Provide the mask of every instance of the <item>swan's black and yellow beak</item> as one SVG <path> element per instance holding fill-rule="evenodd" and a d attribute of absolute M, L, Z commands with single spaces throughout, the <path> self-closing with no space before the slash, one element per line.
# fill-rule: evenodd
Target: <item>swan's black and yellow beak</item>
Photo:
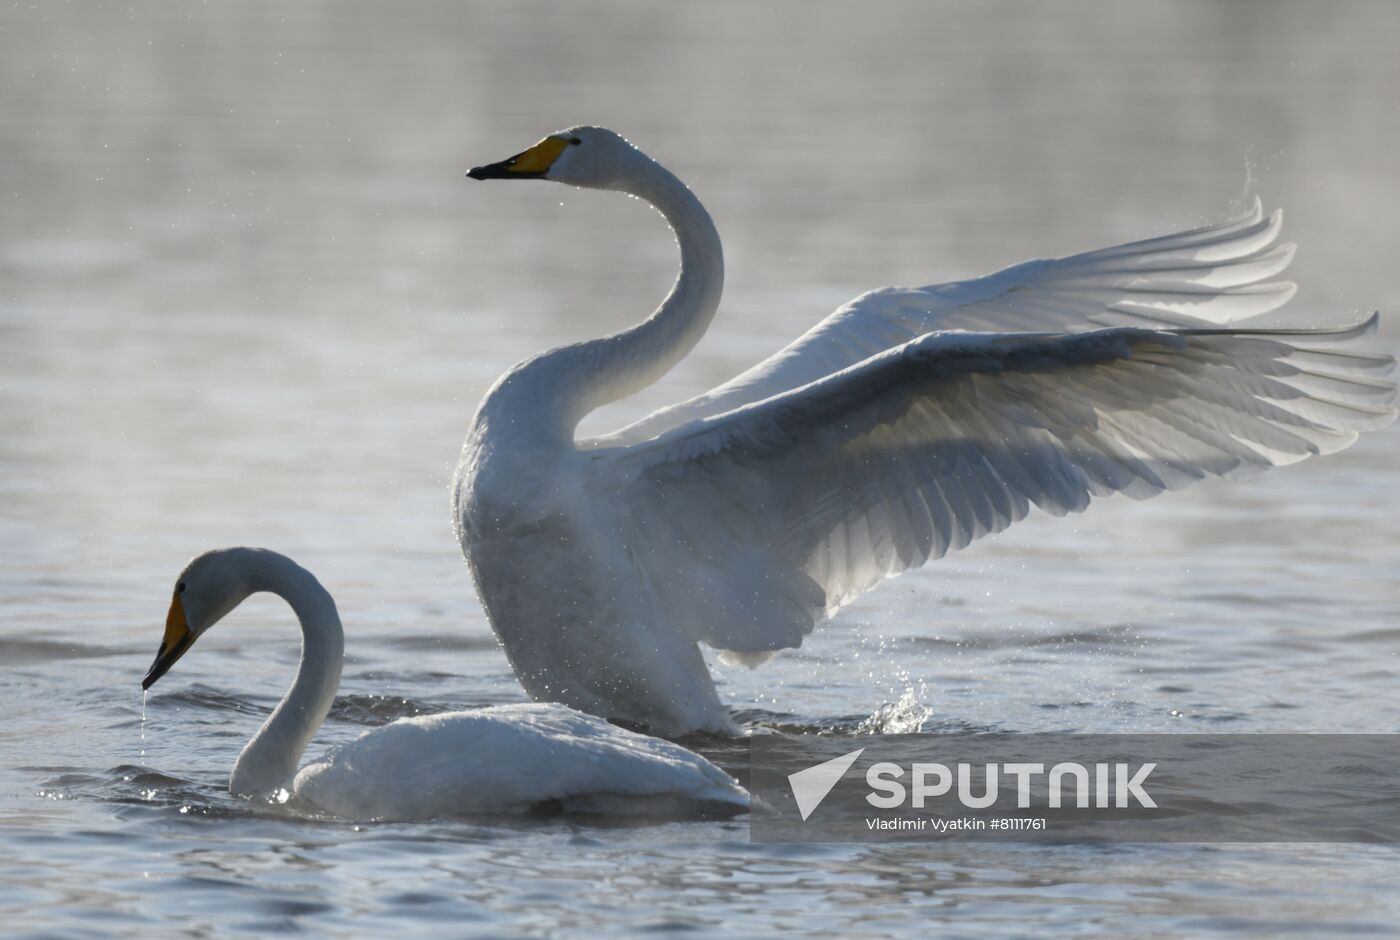
<path fill-rule="evenodd" d="M 179 593 L 173 596 L 167 620 L 164 636 L 154 661 L 142 682 L 142 689 L 146 690 L 168 671 L 190 647 L 196 639 L 196 635 L 189 628 Z"/>
<path fill-rule="evenodd" d="M 550 168 L 572 141 L 566 138 L 550 136 L 546 138 L 527 150 L 498 163 L 472 168 L 467 175 L 471 178 L 479 180 L 494 179 L 543 179 Z"/>

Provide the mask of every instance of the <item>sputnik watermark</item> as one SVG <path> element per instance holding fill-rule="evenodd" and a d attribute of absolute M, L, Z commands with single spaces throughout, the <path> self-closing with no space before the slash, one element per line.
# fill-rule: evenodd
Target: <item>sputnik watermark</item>
<path fill-rule="evenodd" d="M 874 841 L 908 839 L 995 839 L 1025 841 L 1200 841 L 1400 842 L 1400 735 L 988 735 L 790 736 L 775 734 L 752 737 L 749 787 L 754 796 L 751 837 L 761 841 Z"/>
<path fill-rule="evenodd" d="M 803 821 L 808 819 L 865 749 L 861 748 L 788 775 L 789 785 Z"/>
<path fill-rule="evenodd" d="M 980 772 L 980 793 L 975 781 L 978 772 L 970 763 L 957 763 L 956 768 L 956 798 L 963 806 L 977 810 L 997 804 L 1000 790 L 999 779 L 1003 774 L 1015 778 L 1017 808 L 1024 809 L 1032 806 L 1032 780 L 1043 775 L 1047 780 L 1046 804 L 1050 809 L 1063 807 L 1066 782 L 1072 784 L 1075 807 L 1088 808 L 1092 799 L 1096 808 L 1128 808 L 1134 804 L 1147 808 L 1156 808 L 1157 804 L 1142 786 L 1157 764 L 1099 763 L 1093 765 L 1093 785 L 1089 768 L 1077 762 L 1058 762 L 1047 772 L 1045 763 L 984 764 Z M 949 794 L 953 787 L 954 772 L 944 763 L 914 763 L 910 770 L 910 787 L 900 782 L 906 770 L 896 763 L 880 762 L 870 766 L 864 779 L 873 792 L 866 796 L 867 802 L 879 809 L 897 808 L 907 802 L 915 808 L 924 809 L 926 800 Z"/>
<path fill-rule="evenodd" d="M 909 786 L 905 786 L 906 768 L 898 763 L 883 761 L 871 764 L 865 772 L 866 802 L 878 809 L 925 808 L 927 801 L 954 793 L 959 804 L 970 809 L 984 809 L 996 805 L 1001 792 L 1000 780 L 1003 775 L 1014 779 L 1017 809 L 1032 807 L 1032 783 L 1039 777 L 1046 777 L 1045 804 L 1048 808 L 1064 807 L 1066 789 L 1072 790 L 1074 807 L 1128 808 L 1134 805 L 1157 809 L 1157 804 L 1143 786 L 1157 764 L 1096 763 L 1092 770 L 1079 762 L 1060 762 L 1047 769 L 1044 763 L 1019 762 L 981 765 L 980 769 L 967 762 L 955 764 L 955 769 L 938 762 L 915 762 L 908 768 Z M 865 750 L 861 748 L 788 775 L 788 782 L 803 822 L 807 820 Z M 986 820 L 896 819 L 866 818 L 870 829 L 985 829 Z"/>
<path fill-rule="evenodd" d="M 994 830 L 1044 830 L 1046 821 L 1042 819 L 1022 819 L 999 817 L 990 819 L 966 818 L 945 819 L 924 817 L 906 818 L 894 818 L 868 817 L 865 821 L 868 829 L 881 831 L 920 832 L 929 831 L 941 834 Z"/>

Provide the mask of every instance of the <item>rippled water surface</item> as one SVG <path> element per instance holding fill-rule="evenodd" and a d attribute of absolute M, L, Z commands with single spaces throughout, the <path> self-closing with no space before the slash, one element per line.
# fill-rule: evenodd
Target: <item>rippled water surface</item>
<path fill-rule="evenodd" d="M 1400 6 L 1367 3 L 1093 4 L 522 4 L 38 5 L 0 10 L 0 840 L 0 924 L 16 935 L 304 932 L 319 935 L 603 935 L 688 929 L 716 935 L 1361 934 L 1393 930 L 1400 859 L 1390 846 L 769 846 L 749 844 L 746 820 L 618 827 L 567 819 L 349 826 L 236 803 L 223 792 L 232 756 L 278 698 L 297 659 L 295 625 L 279 602 L 257 597 L 200 645 L 143 705 L 138 682 L 155 649 L 173 576 L 195 551 L 239 542 L 279 548 L 315 570 L 338 599 L 349 635 L 343 692 L 315 748 L 400 716 L 523 698 L 473 596 L 449 528 L 447 484 L 469 413 L 494 376 L 529 351 L 623 327 L 647 312 L 673 277 L 674 249 L 659 219 L 632 200 L 551 186 L 469 184 L 461 173 L 573 122 L 613 125 L 681 174 L 711 208 L 726 240 L 729 290 L 710 337 L 658 388 L 589 420 L 598 430 L 734 374 L 864 288 L 964 277 L 1032 256 L 1096 247 L 1218 217 L 1250 193 L 1288 208 L 1300 294 L 1279 316 L 1288 323 L 1342 323 L 1372 308 L 1400 313 L 1400 182 L 1397 177 Z M 1147 503 L 1108 500 L 1080 518 L 1028 522 L 867 596 L 802 648 L 754 672 L 715 666 L 725 695 L 747 725 L 848 734 L 885 729 L 1115 732 L 1400 731 L 1399 434 L 1392 428 L 1345 452 L 1238 486 L 1209 486 Z M 696 741 L 713 759 L 737 768 L 740 747 Z"/>

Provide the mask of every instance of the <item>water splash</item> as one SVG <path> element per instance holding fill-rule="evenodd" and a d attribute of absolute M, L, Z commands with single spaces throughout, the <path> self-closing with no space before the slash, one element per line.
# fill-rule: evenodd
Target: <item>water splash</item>
<path fill-rule="evenodd" d="M 868 717 L 860 722 L 856 729 L 856 734 L 906 734 L 921 733 L 924 725 L 933 715 L 933 709 L 922 702 L 927 693 L 926 684 L 921 681 L 916 685 L 906 685 L 896 702 L 882 704 Z"/>
<path fill-rule="evenodd" d="M 140 756 L 143 761 L 146 755 L 145 744 L 145 729 L 147 713 L 147 703 L 149 693 L 147 689 L 143 689 L 140 725 Z"/>

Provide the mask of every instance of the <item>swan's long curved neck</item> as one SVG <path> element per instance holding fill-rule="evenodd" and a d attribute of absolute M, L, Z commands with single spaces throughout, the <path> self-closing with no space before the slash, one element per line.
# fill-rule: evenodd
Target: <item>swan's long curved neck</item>
<path fill-rule="evenodd" d="M 680 272 L 669 294 L 648 318 L 631 329 L 545 353 L 523 368 L 549 387 L 559 411 L 560 430 L 572 444 L 574 430 L 585 415 L 600 406 L 632 394 L 656 382 L 693 348 L 710 325 L 722 292 L 724 271 L 721 241 L 710 216 L 696 196 L 672 173 L 644 156 L 632 174 L 614 187 L 645 200 L 658 209 L 673 229 L 680 247 Z"/>
<path fill-rule="evenodd" d="M 234 766 L 230 780 L 230 792 L 237 796 L 265 796 L 290 787 L 304 752 L 331 707 L 341 677 L 344 643 L 342 626 L 333 599 L 312 574 L 285 557 L 263 552 L 248 574 L 249 593 L 267 591 L 286 599 L 299 619 L 303 635 L 301 658 L 296 678 L 278 706 L 244 748 Z"/>

